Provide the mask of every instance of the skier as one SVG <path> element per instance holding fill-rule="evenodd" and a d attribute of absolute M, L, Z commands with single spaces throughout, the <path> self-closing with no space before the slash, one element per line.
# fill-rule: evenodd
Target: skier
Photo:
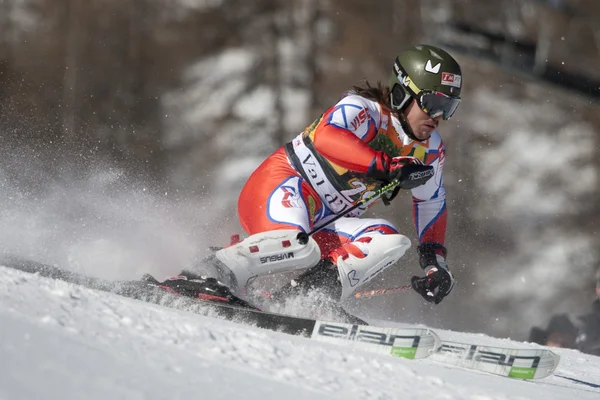
<path fill-rule="evenodd" d="M 440 48 L 428 45 L 419 45 L 401 52 L 395 60 L 389 85 L 353 87 L 339 102 L 327 110 L 294 139 L 274 152 L 252 173 L 242 190 L 238 202 L 238 214 L 242 227 L 250 236 L 245 240 L 217 252 L 222 274 L 219 278 L 235 291 L 241 291 L 257 277 L 293 270 L 304 270 L 303 274 L 280 290 L 275 296 L 283 296 L 315 286 L 327 287 L 337 299 L 343 300 L 382 271 L 395 264 L 411 246 L 411 242 L 389 221 L 377 218 L 358 218 L 375 201 L 369 196 L 383 185 L 393 182 L 399 183 L 394 190 L 381 197 L 387 205 L 396 195 L 399 189 L 411 189 L 413 198 L 413 218 L 419 242 L 417 249 L 424 276 L 411 278 L 412 287 L 428 301 L 438 304 L 451 292 L 455 280 L 446 263 L 445 235 L 447 210 L 442 174 L 445 157 L 445 149 L 437 128 L 441 121 L 451 118 L 460 103 L 462 79 L 460 66 L 452 56 Z M 306 232 L 325 226 L 321 230 L 311 235 L 306 244 L 295 241 L 297 232 Z M 362 200 L 366 202 L 351 212 L 346 211 Z"/>

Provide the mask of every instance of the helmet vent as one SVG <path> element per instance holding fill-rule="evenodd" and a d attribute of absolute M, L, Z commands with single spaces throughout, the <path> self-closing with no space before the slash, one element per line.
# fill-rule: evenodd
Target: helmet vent
<path fill-rule="evenodd" d="M 429 49 L 429 51 L 430 55 L 437 58 L 441 60 L 443 60 L 443 57 L 441 56 L 437 53 L 431 49 Z"/>

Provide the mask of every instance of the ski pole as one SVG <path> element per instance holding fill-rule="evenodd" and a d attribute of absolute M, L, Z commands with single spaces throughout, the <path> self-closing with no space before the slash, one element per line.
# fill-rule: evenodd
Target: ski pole
<path fill-rule="evenodd" d="M 360 298 L 367 298 L 380 295 L 392 293 L 397 292 L 402 292 L 412 288 L 412 285 L 404 285 L 399 287 L 384 289 L 377 289 L 359 292 L 355 293 L 353 297 Z"/>
<path fill-rule="evenodd" d="M 377 189 L 370 195 L 364 198 L 359 201 L 354 205 L 338 214 L 332 219 L 308 232 L 309 233 L 303 232 L 298 233 L 297 238 L 300 244 L 304 244 L 308 243 L 309 236 L 314 234 L 345 215 L 385 194 L 385 193 L 394 189 L 401 183 L 398 179 L 395 179 L 390 182 L 386 184 L 381 186 Z"/>

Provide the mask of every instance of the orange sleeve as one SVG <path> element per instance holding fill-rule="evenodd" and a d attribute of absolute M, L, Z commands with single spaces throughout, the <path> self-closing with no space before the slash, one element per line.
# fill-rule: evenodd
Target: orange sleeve
<path fill-rule="evenodd" d="M 345 129 L 330 125 L 323 125 L 315 132 L 314 143 L 315 148 L 319 153 L 330 161 L 346 169 L 362 173 L 366 173 L 377 152 L 369 146 L 353 133 Z"/>

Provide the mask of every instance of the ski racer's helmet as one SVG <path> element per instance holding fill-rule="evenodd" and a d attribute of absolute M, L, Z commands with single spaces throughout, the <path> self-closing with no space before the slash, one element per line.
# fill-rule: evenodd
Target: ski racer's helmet
<path fill-rule="evenodd" d="M 432 118 L 440 116 L 447 120 L 454 114 L 460 103 L 460 95 L 462 84 L 461 68 L 455 59 L 445 51 L 437 47 L 428 45 L 418 45 L 404 51 L 397 56 L 393 68 L 393 72 L 390 80 L 391 102 L 392 108 L 398 111 L 404 110 L 410 103 L 410 99 L 415 99 L 420 108 Z"/>

